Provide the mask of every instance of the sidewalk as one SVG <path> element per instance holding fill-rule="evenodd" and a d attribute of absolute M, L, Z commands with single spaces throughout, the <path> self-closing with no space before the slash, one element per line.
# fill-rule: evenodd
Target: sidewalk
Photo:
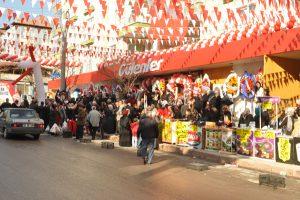
<path fill-rule="evenodd" d="M 207 161 L 224 165 L 226 164 L 235 165 L 238 167 L 253 170 L 269 173 L 272 173 L 281 175 L 295 178 L 300 179 L 300 166 L 275 162 L 274 160 L 270 160 L 244 156 L 240 155 L 223 152 L 217 152 L 199 149 L 195 149 L 192 147 L 187 147 L 174 145 L 170 144 L 163 143 L 159 145 L 159 151 L 169 153 L 196 158 L 202 159 Z M 111 136 L 104 140 L 96 140 L 92 142 L 95 144 L 101 144 L 101 142 L 106 141 L 114 142 L 115 147 L 124 149 L 130 151 L 136 151 L 136 149 L 129 147 L 120 147 L 118 143 L 118 136 Z"/>

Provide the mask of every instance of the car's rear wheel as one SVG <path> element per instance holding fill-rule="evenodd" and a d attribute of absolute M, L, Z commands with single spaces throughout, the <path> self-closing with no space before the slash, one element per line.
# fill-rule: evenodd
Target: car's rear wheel
<path fill-rule="evenodd" d="M 40 134 L 36 135 L 33 135 L 34 139 L 35 140 L 39 140 Z"/>
<path fill-rule="evenodd" d="M 5 139 L 9 139 L 9 134 L 8 134 L 6 129 L 4 129 L 3 134 L 3 138 Z"/>

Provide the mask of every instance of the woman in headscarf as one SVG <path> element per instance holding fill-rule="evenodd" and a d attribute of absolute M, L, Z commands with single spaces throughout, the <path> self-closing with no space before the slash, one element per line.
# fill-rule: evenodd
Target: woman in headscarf
<path fill-rule="evenodd" d="M 116 116 L 114 112 L 114 109 L 112 104 L 108 104 L 110 105 L 105 106 L 104 110 L 105 116 L 103 119 L 103 131 L 108 134 L 115 134 L 116 130 Z"/>
<path fill-rule="evenodd" d="M 129 117 L 128 118 L 129 112 L 129 110 L 127 109 L 123 109 L 123 115 L 120 120 L 120 132 L 119 145 L 122 146 L 129 147 L 133 144 L 131 144 L 132 141 L 131 136 L 132 138 L 130 125 L 131 121 Z"/>

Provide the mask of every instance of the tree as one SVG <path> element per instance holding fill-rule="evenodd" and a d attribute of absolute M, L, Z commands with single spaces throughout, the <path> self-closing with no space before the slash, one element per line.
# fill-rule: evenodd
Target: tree
<path fill-rule="evenodd" d="M 114 67 L 105 67 L 100 70 L 100 73 L 108 79 L 109 79 L 112 84 L 114 84 L 118 85 L 121 89 L 122 90 L 118 91 L 121 98 L 125 98 L 128 93 L 129 92 L 130 92 L 132 88 L 134 88 L 136 82 L 140 76 L 140 74 L 133 74 L 126 76 L 119 76 L 118 69 Z"/>

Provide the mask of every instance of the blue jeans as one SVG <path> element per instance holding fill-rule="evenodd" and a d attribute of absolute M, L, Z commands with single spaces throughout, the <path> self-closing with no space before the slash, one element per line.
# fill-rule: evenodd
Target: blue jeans
<path fill-rule="evenodd" d="M 154 138 L 150 139 L 142 139 L 142 141 L 141 154 L 143 158 L 147 157 L 147 160 L 148 164 L 151 164 L 152 159 L 154 155 L 154 151 L 156 139 Z M 148 154 L 147 152 L 148 146 L 149 147 Z"/>

